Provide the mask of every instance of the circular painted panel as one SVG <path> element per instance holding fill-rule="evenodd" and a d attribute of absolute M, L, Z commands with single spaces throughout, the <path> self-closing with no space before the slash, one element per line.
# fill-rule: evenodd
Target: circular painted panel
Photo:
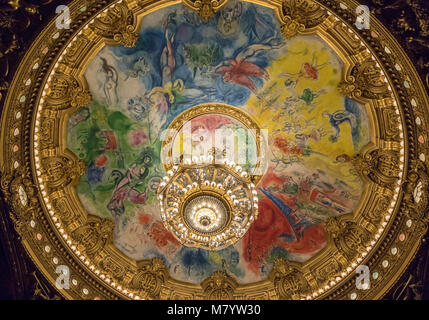
<path fill-rule="evenodd" d="M 323 0 L 282 1 L 278 0 L 201 2 L 197 1 L 100 1 L 92 5 L 76 0 L 71 5 L 71 30 L 58 32 L 53 21 L 47 26 L 25 58 L 9 91 L 1 128 L 1 186 L 27 251 L 49 280 L 55 279 L 58 265 L 68 269 L 74 286 L 61 292 L 66 298 L 199 299 L 311 299 L 315 298 L 348 299 L 375 298 L 382 296 L 411 260 L 428 225 L 427 209 L 427 96 L 408 58 L 377 20 L 373 19 L 369 30 L 355 26 L 357 2 L 344 0 L 342 6 Z M 217 251 L 184 246 L 163 226 L 156 192 L 169 167 L 189 157 L 202 155 L 229 158 L 248 171 L 257 188 L 258 216 L 238 243 Z M 371 287 L 358 291 L 354 274 L 369 269 L 372 275 Z M 214 215 L 203 211 L 200 228 Z"/>
<path fill-rule="evenodd" d="M 182 5 L 169 6 L 146 16 L 143 20 L 136 47 L 106 46 L 90 62 L 85 74 L 93 100 L 91 105 L 76 111 L 68 120 L 67 147 L 83 160 L 88 169 L 76 188 L 79 198 L 88 213 L 115 221 L 115 245 L 130 258 L 137 260 L 159 257 L 164 260 L 173 278 L 197 284 L 217 270 L 227 270 L 240 284 L 252 283 L 266 278 L 276 258 L 305 262 L 324 247 L 327 239 L 325 222 L 329 218 L 352 212 L 360 199 L 363 184 L 350 160 L 370 142 L 371 127 L 365 106 L 341 94 L 337 89 L 346 65 L 331 47 L 317 35 L 300 36 L 284 41 L 274 9 L 259 5 L 238 2 L 230 4 L 222 11 L 225 16 L 230 8 L 234 13 L 231 26 L 223 17 L 204 24 L 196 13 Z M 219 252 L 184 247 L 165 229 L 160 218 L 156 192 L 152 184 L 165 174 L 160 155 L 164 132 L 175 118 L 191 107 L 208 102 L 222 103 L 240 108 L 266 130 L 269 146 L 263 155 L 268 161 L 258 188 L 260 193 L 259 217 L 239 243 Z M 230 119 L 214 113 L 191 119 L 191 141 L 184 140 L 181 144 L 192 145 L 191 154 L 200 156 L 201 148 L 212 149 L 214 135 L 223 136 L 226 130 L 238 126 Z M 237 148 L 251 157 L 238 156 L 243 160 L 238 163 L 246 167 L 246 161 L 255 163 L 255 142 L 246 143 L 246 131 L 235 130 Z"/>

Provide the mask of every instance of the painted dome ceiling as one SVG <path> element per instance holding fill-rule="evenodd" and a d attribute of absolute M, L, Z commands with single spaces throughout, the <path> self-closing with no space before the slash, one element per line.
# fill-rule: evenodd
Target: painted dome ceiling
<path fill-rule="evenodd" d="M 359 30 L 342 22 L 334 12 L 311 1 L 230 1 L 216 2 L 162 1 L 155 5 L 145 1 L 112 1 L 112 6 L 79 29 L 58 58 L 35 111 L 31 161 L 48 219 L 67 249 L 81 261 L 100 285 L 119 295 L 148 298 L 243 297 L 309 299 L 330 294 L 345 283 L 356 267 L 369 259 L 387 234 L 391 220 L 398 212 L 409 160 L 414 161 L 414 168 L 424 167 L 424 154 L 417 160 L 410 160 L 404 136 L 406 130 L 402 104 L 385 63 L 391 40 L 376 22 L 370 36 L 387 46 L 382 52 L 374 50 L 360 38 Z M 248 174 L 254 188 L 256 215 L 238 240 L 217 250 L 187 245 L 166 225 L 158 190 L 173 167 L 200 156 L 232 161 Z M 408 181 L 405 199 L 418 211 L 425 200 L 426 177 L 415 168 L 413 180 Z M 27 210 L 31 191 L 22 177 L 15 186 L 19 210 Z M 208 283 L 218 276 L 228 284 L 224 292 L 212 292 Z M 420 89 L 409 73 L 401 90 Z M 201 230 L 220 216 L 212 214 L 197 221 Z M 379 274 L 387 268 L 388 258 L 371 267 Z M 395 70 L 408 68 L 408 61 L 399 59 Z M 407 216 L 402 225 L 410 229 L 415 220 Z M 25 166 L 15 159 L 11 171 Z M 216 200 L 221 211 L 232 209 Z M 72 10 L 82 11 L 77 0 Z M 419 124 L 425 119 L 427 113 L 420 113 Z M 33 230 L 36 223 L 34 218 L 28 220 Z M 218 185 L 225 182 L 212 176 Z M 226 213 L 221 223 L 230 220 Z M 409 104 L 420 105 L 415 98 Z M 142 285 L 151 282 L 149 290 Z"/>
<path fill-rule="evenodd" d="M 218 19 L 203 23 L 198 14 L 180 4 L 164 8 L 144 18 L 135 47 L 105 46 L 89 63 L 85 75 L 93 100 L 91 105 L 81 108 L 70 116 L 67 133 L 67 147 L 84 162 L 87 168 L 76 189 L 79 198 L 86 212 L 115 221 L 115 245 L 130 258 L 137 260 L 162 257 L 168 265 L 171 276 L 179 280 L 198 283 L 218 269 L 228 270 L 240 283 L 251 283 L 266 278 L 276 258 L 306 262 L 326 245 L 326 220 L 354 211 L 362 194 L 363 184 L 350 160 L 370 142 L 371 127 L 365 106 L 341 94 L 337 89 L 346 66 L 333 49 L 317 35 L 300 36 L 284 41 L 274 10 L 260 5 L 239 2 L 229 4 L 221 11 Z M 213 102 L 240 108 L 257 122 L 261 129 L 267 131 L 266 168 L 259 168 L 263 177 L 258 185 L 260 201 L 259 217 L 239 243 L 217 253 L 183 246 L 163 227 L 156 192 L 159 183 L 165 174 L 161 154 L 163 136 L 173 120 L 191 107 Z M 232 131 L 237 138 L 237 146 L 244 155 L 238 154 L 238 164 L 246 168 L 256 164 L 255 138 L 239 120 L 215 112 L 206 114 L 191 118 L 190 132 L 184 144 L 192 146 L 189 151 L 192 156 L 210 153 L 216 133 L 221 139 Z M 220 143 L 218 148 L 222 153 L 228 145 Z"/>

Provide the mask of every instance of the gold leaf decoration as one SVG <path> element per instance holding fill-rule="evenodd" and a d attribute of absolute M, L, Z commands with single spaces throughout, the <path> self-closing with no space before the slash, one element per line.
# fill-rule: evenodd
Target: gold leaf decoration
<path fill-rule="evenodd" d="M 311 0 L 289 0 L 287 1 L 283 1 L 283 5 L 282 8 L 284 17 L 283 24 L 281 28 L 283 36 L 287 39 L 289 39 L 295 36 L 300 32 L 315 27 L 323 22 L 328 16 L 326 11 L 320 5 L 315 2 Z"/>
<path fill-rule="evenodd" d="M 94 23 L 90 27 L 96 34 L 107 39 L 107 40 L 113 44 L 118 44 L 127 47 L 134 47 L 138 40 L 138 33 L 134 31 L 135 29 L 135 20 L 133 13 L 125 2 L 121 2 L 111 8 L 104 14 L 100 17 L 96 19 Z"/>
<path fill-rule="evenodd" d="M 232 300 L 234 297 L 234 291 L 238 286 L 237 282 L 223 271 L 216 271 L 208 278 L 203 281 L 201 285 L 204 291 L 205 298 L 209 300 Z"/>
<path fill-rule="evenodd" d="M 219 11 L 222 6 L 228 1 L 226 0 L 199 0 L 195 1 L 189 0 L 184 0 L 184 4 L 197 11 L 200 15 L 203 21 L 208 21 L 214 17 L 217 11 Z"/>

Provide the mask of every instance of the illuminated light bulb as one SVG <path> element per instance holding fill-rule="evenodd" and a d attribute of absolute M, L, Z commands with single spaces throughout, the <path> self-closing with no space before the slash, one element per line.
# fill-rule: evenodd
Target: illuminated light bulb
<path fill-rule="evenodd" d="M 165 215 L 162 210 L 160 215 L 166 228 L 184 245 L 211 250 L 219 250 L 237 242 L 246 232 L 250 225 L 257 217 L 257 191 L 251 188 L 250 185 L 255 186 L 248 179 L 246 172 L 232 161 L 227 161 L 228 165 L 222 165 L 216 164 L 216 169 L 219 175 L 213 176 L 214 164 L 193 164 L 189 167 L 179 166 L 172 175 L 168 172 L 169 180 L 166 181 L 167 188 L 159 189 L 163 196 L 160 207 L 167 206 Z M 238 190 L 243 187 L 243 195 L 234 194 L 233 190 Z M 221 177 L 222 182 L 215 181 Z M 204 157 L 197 157 L 203 161 Z M 242 177 L 238 178 L 239 171 Z M 241 212 L 242 208 L 247 212 Z"/>

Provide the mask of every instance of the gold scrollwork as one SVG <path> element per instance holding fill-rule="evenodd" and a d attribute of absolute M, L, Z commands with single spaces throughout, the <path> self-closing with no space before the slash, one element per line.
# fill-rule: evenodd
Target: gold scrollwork
<path fill-rule="evenodd" d="M 238 286 L 237 282 L 223 271 L 215 271 L 211 276 L 206 279 L 201 283 L 204 293 L 205 299 L 210 300 L 231 300 L 234 298 L 234 294 L 235 290 Z"/>
<path fill-rule="evenodd" d="M 95 216 L 89 215 L 87 220 L 85 224 L 79 227 L 71 233 L 72 238 L 78 242 L 78 246 L 80 251 L 85 251 L 88 257 L 93 257 L 107 244 L 113 242 L 113 233 L 114 225 L 112 221 Z"/>
<path fill-rule="evenodd" d="M 429 178 L 424 163 L 419 160 L 415 160 L 417 161 L 413 161 L 411 165 L 412 169 L 409 173 L 403 187 L 405 192 L 403 200 L 407 205 L 406 211 L 406 215 L 411 218 L 418 221 L 422 221 L 423 223 L 428 224 L 429 220 L 428 206 L 429 202 L 428 190 L 429 186 Z"/>
<path fill-rule="evenodd" d="M 91 95 L 88 90 L 84 89 L 84 86 L 79 83 L 73 76 L 62 73 L 55 73 L 50 83 L 50 86 L 47 92 L 46 101 L 47 108 L 54 110 L 64 110 L 70 108 L 76 108 L 88 105 L 91 101 Z"/>
<path fill-rule="evenodd" d="M 281 28 L 283 36 L 287 39 L 289 39 L 295 36 L 300 32 L 303 32 L 304 30 L 313 28 L 322 23 L 328 16 L 326 11 L 318 4 L 312 0 L 291 0 L 289 1 L 283 1 L 283 24 Z"/>
<path fill-rule="evenodd" d="M 130 287 L 136 290 L 142 290 L 146 293 L 149 298 L 154 299 L 159 299 L 162 287 L 165 282 L 168 278 L 168 271 L 165 265 L 163 260 L 160 258 L 154 258 L 148 261 L 143 261 L 138 264 L 138 268 L 139 270 L 135 276 L 131 279 Z"/>
<path fill-rule="evenodd" d="M 399 177 L 400 170 L 399 167 L 399 153 L 394 150 L 377 149 L 363 155 L 359 154 L 352 159 L 353 163 L 356 169 L 363 178 L 369 179 L 375 183 L 386 188 L 393 189 L 395 183 Z"/>
<path fill-rule="evenodd" d="M 59 155 L 43 158 L 42 157 L 42 161 L 41 178 L 45 181 L 47 186 L 51 191 L 55 191 L 59 189 L 63 189 L 69 185 L 75 184 L 81 176 L 85 173 L 86 169 L 85 165 L 82 161 L 77 159 L 71 154 L 68 153 L 63 155 Z M 44 150 L 44 152 L 48 153 L 48 150 Z"/>
<path fill-rule="evenodd" d="M 342 271 L 343 265 L 338 257 L 333 257 L 327 260 L 319 266 L 315 268 L 312 274 L 315 279 L 319 284 L 323 284 L 330 279 L 334 279 L 337 274 Z"/>
<path fill-rule="evenodd" d="M 388 89 L 388 86 L 377 62 L 368 57 L 365 61 L 358 63 L 349 70 L 346 79 L 340 83 L 338 88 L 341 94 L 354 98 L 379 99 L 387 98 L 391 96 L 391 94 Z"/>
<path fill-rule="evenodd" d="M 370 238 L 369 232 L 355 222 L 353 221 L 341 220 L 337 217 L 333 217 L 328 220 L 326 224 L 326 228 L 333 240 L 336 247 L 341 254 L 350 262 L 358 253 L 362 253 L 365 249 L 369 242 Z"/>
<path fill-rule="evenodd" d="M 276 259 L 272 270 L 269 277 L 273 280 L 275 289 L 279 298 L 287 300 L 298 300 L 304 297 L 305 295 L 310 293 L 311 288 L 307 280 L 302 272 L 296 267 L 295 267 L 289 262 L 283 259 Z"/>
<path fill-rule="evenodd" d="M 126 47 L 134 47 L 138 40 L 138 35 L 135 31 L 135 20 L 133 11 L 129 9 L 127 3 L 124 1 L 117 4 L 113 7 L 109 9 L 100 17 L 96 19 L 90 27 L 94 32 L 96 34 L 104 38 L 112 44 L 122 45 Z"/>
<path fill-rule="evenodd" d="M 20 168 L 13 173 L 2 171 L 3 172 L 0 176 L 0 184 L 1 190 L 6 200 L 12 205 L 10 213 L 10 216 L 19 235 L 23 235 L 30 219 L 34 218 L 38 202 L 37 197 L 37 190 L 32 179 L 28 176 L 23 168 Z"/>
<path fill-rule="evenodd" d="M 225 5 L 228 0 L 183 0 L 184 4 L 197 11 L 200 15 L 203 21 L 208 21 L 214 17 L 217 11 L 219 11 L 222 6 Z"/>

